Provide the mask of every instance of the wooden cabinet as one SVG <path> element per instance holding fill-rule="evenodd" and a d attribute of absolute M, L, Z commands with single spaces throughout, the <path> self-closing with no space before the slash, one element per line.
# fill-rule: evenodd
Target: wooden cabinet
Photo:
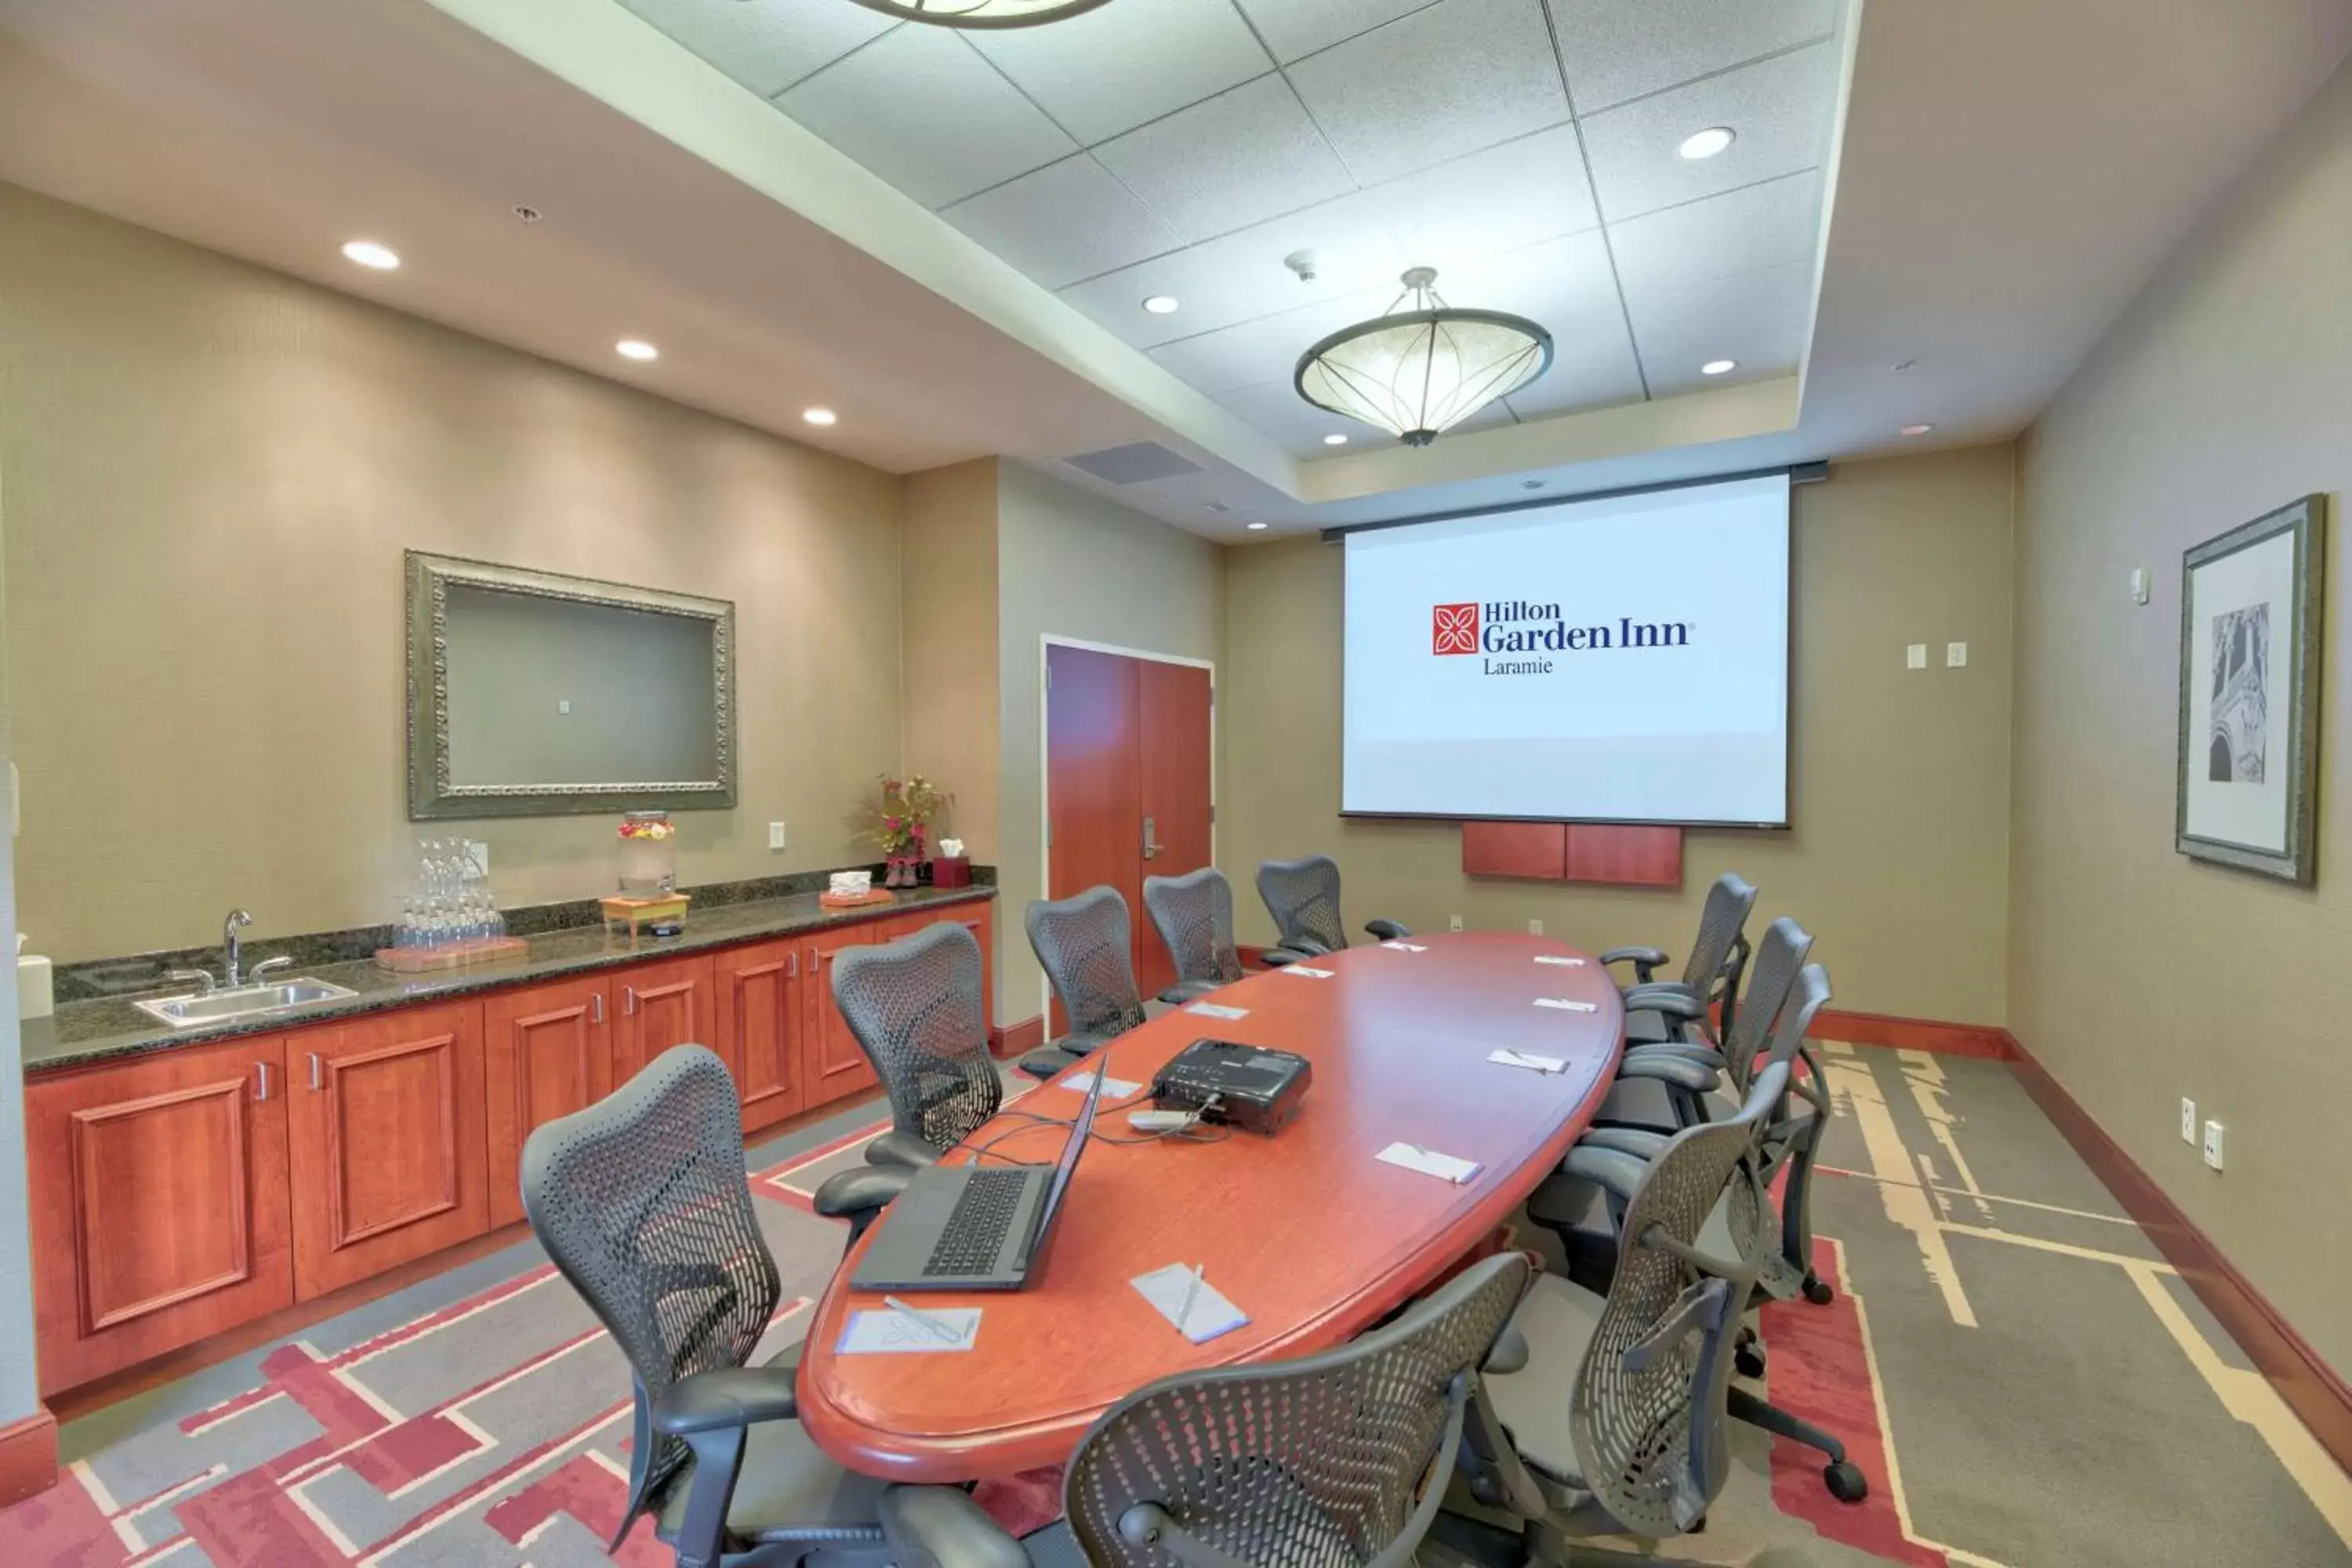
<path fill-rule="evenodd" d="M 992 926 L 989 907 L 983 904 L 972 909 L 955 909 L 942 914 L 940 919 L 952 918 L 973 932 L 981 950 L 982 974 L 982 1017 L 984 1025 L 993 1024 L 993 956 Z"/>
<path fill-rule="evenodd" d="M 288 1064 L 294 1080 L 289 1099 L 297 1297 L 305 1300 L 484 1233 L 488 1227 L 481 1005 L 469 1003 L 395 1011 L 287 1037 Z"/>
<path fill-rule="evenodd" d="M 31 1246 L 41 1391 L 46 1394 L 78 1384 L 287 1306 L 294 1300 L 287 1159 L 288 1118 L 282 1037 L 269 1036 L 169 1052 L 34 1080 L 26 1089 Z"/>
<path fill-rule="evenodd" d="M 801 979 L 803 943 L 788 940 L 720 952 L 715 958 L 716 1035 L 714 1046 L 737 1077 L 746 1133 L 769 1126 L 798 1113 L 806 1106 L 801 1054 L 807 1009 Z"/>
<path fill-rule="evenodd" d="M 598 978 L 539 985 L 491 995 L 483 1005 L 484 1075 L 489 1222 L 493 1228 L 524 1219 L 519 1178 L 521 1149 L 530 1131 L 544 1122 L 585 1108 L 608 1093 L 614 1086 L 607 979 Z"/>
<path fill-rule="evenodd" d="M 833 964 L 841 951 L 889 940 L 886 931 L 890 921 L 840 928 L 820 933 L 804 951 L 803 969 L 809 979 L 808 1025 L 803 1036 L 803 1073 L 808 1106 L 823 1104 L 872 1088 L 878 1080 L 835 1001 L 832 989 Z"/>
<path fill-rule="evenodd" d="M 703 954 L 629 966 L 611 981 L 617 1016 L 614 1034 L 613 1082 L 622 1084 L 668 1047 L 684 1042 L 705 1045 L 725 1057 L 715 1034 L 714 967 L 711 956 Z M 729 1061 L 730 1069 L 741 1080 L 737 1062 Z"/>

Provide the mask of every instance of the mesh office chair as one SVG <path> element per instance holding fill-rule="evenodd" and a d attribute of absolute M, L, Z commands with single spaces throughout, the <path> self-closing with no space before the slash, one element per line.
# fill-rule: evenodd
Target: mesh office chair
<path fill-rule="evenodd" d="M 1742 931 L 1759 894 L 1756 889 L 1736 874 L 1727 872 L 1711 886 L 1703 904 L 1700 925 L 1679 980 L 1660 981 L 1654 973 L 1668 962 L 1668 955 L 1654 947 L 1632 946 L 1612 949 L 1599 955 L 1603 966 L 1630 962 L 1635 969 L 1636 983 L 1621 988 L 1627 1014 L 1627 1040 L 1645 1042 L 1687 1039 L 1704 1032 L 1705 1007 L 1692 1013 L 1686 1004 L 1716 1002 L 1727 1017 L 1738 991 L 1748 949 Z M 1685 1004 L 1664 1013 L 1663 1005 Z"/>
<path fill-rule="evenodd" d="M 1531 1272 L 1525 1255 L 1509 1252 L 1481 1261 L 1390 1322 L 1339 1348 L 1294 1361 L 1176 1374 L 1122 1399 L 1092 1427 L 1070 1460 L 1063 1494 L 1068 1527 L 1088 1563 L 1101 1568 L 1276 1564 L 1289 1568 L 1405 1568 L 1439 1510 L 1453 1472 L 1476 1373 L 1520 1300 Z"/>
<path fill-rule="evenodd" d="M 893 1487 L 844 1469 L 816 1449 L 795 1421 L 795 1350 L 758 1367 L 747 1365 L 780 1303 L 779 1274 L 759 1228 L 745 1170 L 736 1084 L 722 1062 L 704 1047 L 673 1047 L 604 1100 L 535 1129 L 525 1144 L 520 1184 L 533 1232 L 630 1362 L 635 1398 L 629 1494 L 613 1548 L 645 1512 L 683 1568 L 716 1568 L 725 1555 L 774 1544 L 787 1559 L 815 1549 L 818 1562 L 877 1568 L 919 1551 L 969 1568 L 1026 1568 L 1025 1555 L 961 1491 Z"/>
<path fill-rule="evenodd" d="M 1276 945 L 1263 953 L 1263 962 L 1275 966 L 1341 951 L 1348 945 L 1346 924 L 1340 913 L 1340 872 L 1335 862 L 1325 856 L 1311 856 L 1293 860 L 1262 862 L 1255 874 L 1256 886 L 1277 930 Z M 1411 935 L 1407 928 L 1391 920 L 1373 920 L 1363 928 L 1380 941 L 1395 940 Z"/>
<path fill-rule="evenodd" d="M 1134 970 L 1130 918 L 1125 900 L 1115 889 L 1097 886 L 1063 900 L 1031 900 L 1024 914 L 1030 943 L 1066 1015 L 1069 1029 L 1058 1039 L 1023 1057 L 1017 1065 L 1021 1072 L 1048 1079 L 1120 1034 L 1143 1023 L 1146 1016 Z"/>
<path fill-rule="evenodd" d="M 1754 972 L 1728 1011 L 1729 1026 L 1720 1049 L 1697 1039 L 1631 1047 L 1621 1059 L 1617 1079 L 1593 1120 L 1601 1130 L 1649 1127 L 1669 1131 L 1709 1119 L 1713 1109 L 1736 1110 L 1807 958 L 1813 939 L 1793 920 L 1782 916 L 1770 924 L 1757 950 Z M 1704 1019 L 1709 1003 L 1687 994 L 1660 994 L 1651 999 L 1662 1013 L 1679 1023 L 1694 1024 Z M 1728 1106 L 1708 1100 L 1728 1074 L 1734 1097 Z"/>
<path fill-rule="evenodd" d="M 1830 1289 L 1811 1268 L 1810 1177 L 1828 1101 L 1803 1041 L 1814 1017 L 1832 994 L 1825 970 L 1807 964 L 1792 986 L 1769 1037 L 1769 1049 L 1750 1080 L 1746 1101 L 1752 1110 L 1758 1090 L 1769 1081 L 1778 1087 L 1742 1163 L 1740 1176 L 1708 1226 L 1702 1245 L 1737 1253 L 1754 1266 L 1757 1284 L 1740 1310 L 1767 1299 L 1787 1300 L 1801 1291 L 1818 1305 L 1832 1300 Z M 1529 1216 L 1559 1234 L 1578 1278 L 1604 1278 L 1624 1253 L 1626 1200 L 1673 1142 L 1666 1134 L 1620 1129 L 1590 1133 L 1528 1201 Z M 1867 1496 L 1867 1479 L 1835 1436 L 1739 1388 L 1727 1398 L 1731 1416 L 1817 1449 L 1825 1457 L 1824 1483 L 1839 1500 L 1854 1503 Z M 1737 1350 L 1737 1369 L 1745 1376 L 1761 1377 L 1767 1369 L 1763 1350 L 1743 1326 Z M 1607 1229 L 1597 1237 L 1585 1226 L 1595 1186 L 1606 1195 Z M 1784 1168 L 1789 1173 L 1780 1210 L 1771 1205 L 1770 1188 Z M 1810 1082 L 1798 1079 L 1793 1064 L 1801 1056 L 1811 1070 Z"/>
<path fill-rule="evenodd" d="M 893 1126 L 866 1145 L 866 1168 L 839 1172 L 820 1185 L 812 1201 L 818 1213 L 848 1220 L 852 1243 L 904 1186 L 914 1169 L 930 1164 L 996 1114 L 1003 1099 L 1002 1084 L 987 1043 L 982 954 L 972 932 L 958 922 L 943 921 L 885 945 L 845 949 L 832 964 L 832 998 L 882 1083 L 892 1110 Z"/>
<path fill-rule="evenodd" d="M 1785 1068 L 1761 1078 L 1738 1116 L 1677 1133 L 1626 1194 L 1623 1248 L 1604 1298 L 1549 1274 L 1540 1277 L 1511 1322 L 1525 1349 L 1523 1365 L 1496 1358 L 1473 1400 L 1462 1464 L 1473 1497 L 1528 1520 L 1529 1559 L 1540 1563 L 1656 1563 L 1659 1558 L 1596 1551 L 1570 1543 L 1574 1538 L 1621 1532 L 1656 1542 L 1698 1529 L 1729 1476 L 1730 1460 L 1725 1426 L 1734 1338 L 1755 1277 L 1753 1261 L 1731 1248 L 1710 1248 L 1701 1237 L 1785 1084 Z"/>
<path fill-rule="evenodd" d="M 1242 978 L 1244 971 L 1237 954 L 1232 890 L 1224 876 L 1213 867 L 1206 867 L 1176 878 L 1146 877 L 1142 886 L 1143 902 L 1176 968 L 1177 981 L 1160 994 L 1159 1000 L 1181 1005 Z"/>

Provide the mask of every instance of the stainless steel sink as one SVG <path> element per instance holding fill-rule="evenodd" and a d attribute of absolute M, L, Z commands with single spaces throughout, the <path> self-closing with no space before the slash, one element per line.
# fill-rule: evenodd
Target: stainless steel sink
<path fill-rule="evenodd" d="M 353 996 L 354 991 L 310 977 L 299 977 L 281 982 L 136 1002 L 138 1009 L 173 1028 L 185 1028 L 217 1023 L 251 1015 L 293 1009 L 309 1004 Z"/>

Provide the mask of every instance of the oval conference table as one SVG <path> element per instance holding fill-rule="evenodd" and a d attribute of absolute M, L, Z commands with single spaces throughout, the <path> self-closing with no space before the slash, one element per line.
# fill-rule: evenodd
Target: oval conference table
<path fill-rule="evenodd" d="M 1313 1075 L 1297 1118 L 1273 1137 L 1231 1131 L 1208 1142 L 1169 1138 L 1131 1144 L 1125 1108 L 1103 1114 L 1072 1180 L 1039 1268 L 1020 1292 L 924 1292 L 916 1305 L 983 1310 L 971 1351 L 842 1355 L 835 1349 L 850 1314 L 886 1303 L 847 1284 L 866 1237 L 838 1269 L 812 1321 L 798 1374 L 799 1418 L 814 1442 L 845 1466 L 891 1479 L 958 1482 L 1064 1464 L 1089 1426 L 1116 1400 L 1171 1373 L 1304 1354 L 1344 1342 L 1428 1289 L 1476 1252 L 1563 1157 L 1606 1095 L 1622 1047 L 1622 1012 L 1615 984 L 1597 962 L 1542 937 L 1477 933 L 1414 937 L 1418 952 L 1368 945 L 1310 962 L 1330 978 L 1258 971 L 1206 999 L 1247 1012 L 1232 1021 L 1175 1009 L 1120 1037 L 1087 1062 L 1141 1086 L 1193 1039 L 1215 1037 L 1288 1050 L 1310 1058 Z M 1196 1346 L 1181 1334 L 1129 1281 L 1171 1264 L 1204 1265 L 1204 1280 L 1249 1316 L 1247 1324 Z M 1076 1068 L 1021 1097 L 1019 1110 L 1060 1119 L 1056 1125 L 1000 1117 L 973 1134 L 975 1145 L 1018 1125 L 991 1151 L 1024 1163 L 1056 1158 L 1083 1096 L 1064 1085 Z M 1460 1185 L 1375 1159 L 1395 1142 L 1479 1163 Z M 1486 1060 L 1497 1047 L 1566 1059 L 1565 1071 L 1550 1075 Z M 1538 1006 L 1538 997 L 1591 1003 L 1591 1012 Z"/>

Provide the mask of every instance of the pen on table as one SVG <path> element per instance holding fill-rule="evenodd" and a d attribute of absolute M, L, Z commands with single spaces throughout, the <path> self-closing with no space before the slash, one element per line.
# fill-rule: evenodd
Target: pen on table
<path fill-rule="evenodd" d="M 1187 1288 L 1176 1319 L 1176 1326 L 1182 1331 L 1195 1300 L 1198 1289 L 1202 1281 L 1205 1264 L 1186 1268 Z"/>
<path fill-rule="evenodd" d="M 931 1314 L 919 1310 L 894 1296 L 885 1296 L 885 1304 L 893 1310 L 919 1325 L 928 1332 L 950 1343 L 961 1343 L 963 1336 L 961 1331 Z"/>

